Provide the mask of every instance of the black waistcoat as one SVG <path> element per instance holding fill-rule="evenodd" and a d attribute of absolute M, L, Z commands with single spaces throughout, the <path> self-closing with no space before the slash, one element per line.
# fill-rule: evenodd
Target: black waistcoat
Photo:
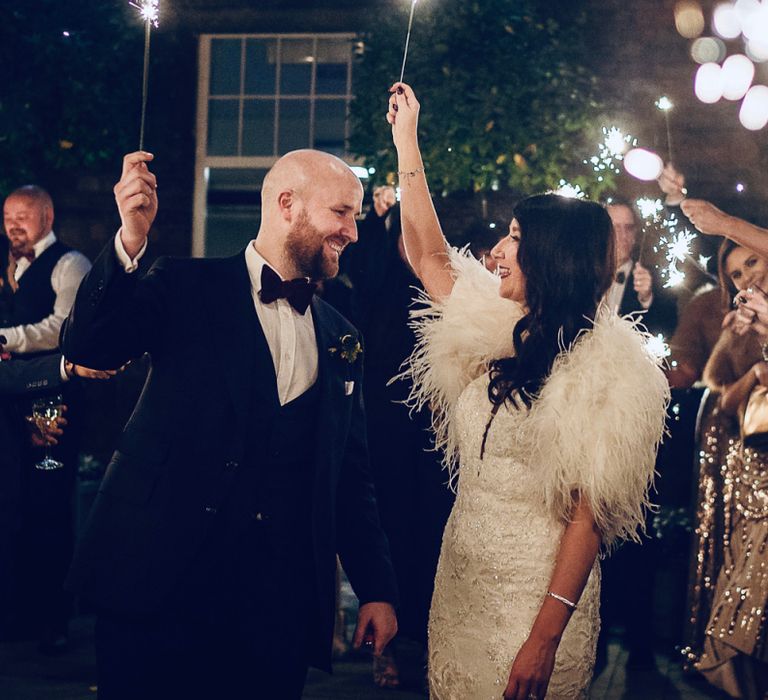
<path fill-rule="evenodd" d="M 22 325 L 39 323 L 53 312 L 56 295 L 51 283 L 51 277 L 53 270 L 60 259 L 72 249 L 57 241 L 38 256 L 20 278 L 18 288 L 13 297 L 13 308 L 10 316 L 12 325 Z"/>
<path fill-rule="evenodd" d="M 315 580 L 312 532 L 312 498 L 314 487 L 316 452 L 316 428 L 321 395 L 319 381 L 304 394 L 279 409 L 268 438 L 248 445 L 245 458 L 238 466 L 227 489 L 228 495 L 211 519 L 205 542 L 193 568 L 171 597 L 171 605 L 179 610 L 199 609 L 218 617 L 239 618 L 249 610 L 257 610 L 262 603 L 273 605 L 278 598 L 309 606 L 315 593 Z M 251 422 L 260 421 L 262 414 L 254 403 Z"/>

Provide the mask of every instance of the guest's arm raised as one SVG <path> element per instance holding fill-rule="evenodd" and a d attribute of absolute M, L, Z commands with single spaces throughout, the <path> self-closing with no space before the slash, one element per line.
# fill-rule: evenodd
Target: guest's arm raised
<path fill-rule="evenodd" d="M 729 215 L 719 209 L 709 202 L 695 199 L 685 199 L 681 205 L 682 210 L 694 226 L 702 233 L 706 235 L 714 235 L 726 237 L 762 256 L 768 257 L 768 230 L 755 225 L 737 217 Z"/>
<path fill-rule="evenodd" d="M 447 255 L 447 243 L 438 220 L 430 194 L 418 141 L 418 120 L 420 105 L 411 87 L 403 83 L 396 83 L 391 89 L 387 119 L 392 126 L 393 139 L 397 149 L 401 199 L 401 221 L 404 245 L 409 262 L 431 297 L 437 300 L 450 295 L 454 282 Z"/>

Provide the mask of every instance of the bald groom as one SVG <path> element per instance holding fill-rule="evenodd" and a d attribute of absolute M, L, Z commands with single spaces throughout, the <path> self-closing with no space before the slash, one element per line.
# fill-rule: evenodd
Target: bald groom
<path fill-rule="evenodd" d="M 329 670 L 334 617 L 336 555 L 337 551 L 362 604 L 356 642 L 370 640 L 379 652 L 395 634 L 396 589 L 386 540 L 380 527 L 368 465 L 361 389 L 362 361 L 354 351 L 359 340 L 356 329 L 314 294 L 314 283 L 336 275 L 343 248 L 357 240 L 356 223 L 363 195 L 359 181 L 341 159 L 313 150 L 289 152 L 275 164 L 262 185 L 262 222 L 257 236 L 239 256 L 200 260 L 161 258 L 144 274 L 142 260 L 158 205 L 155 176 L 148 170 L 153 155 L 141 151 L 126 156 L 115 196 L 123 225 L 82 284 L 63 334 L 64 354 L 76 364 L 108 369 L 149 352 L 153 369 L 105 475 L 70 572 L 69 585 L 92 600 L 98 608 L 97 643 L 100 700 L 179 698 L 300 698 L 308 664 Z"/>

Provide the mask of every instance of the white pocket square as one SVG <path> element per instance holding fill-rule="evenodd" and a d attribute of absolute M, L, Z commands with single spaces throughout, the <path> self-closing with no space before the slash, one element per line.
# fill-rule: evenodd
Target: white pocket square
<path fill-rule="evenodd" d="M 353 381 L 345 381 L 344 386 L 345 391 L 345 395 L 348 396 L 352 395 L 352 394 L 354 390 L 354 386 L 355 382 Z"/>

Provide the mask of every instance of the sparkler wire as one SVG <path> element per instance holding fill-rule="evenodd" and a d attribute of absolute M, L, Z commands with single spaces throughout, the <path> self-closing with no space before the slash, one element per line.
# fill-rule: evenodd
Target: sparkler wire
<path fill-rule="evenodd" d="M 400 82 L 403 81 L 409 48 L 413 22 L 417 0 L 412 0 L 409 20 L 402 65 L 401 69 Z"/>
<path fill-rule="evenodd" d="M 143 66 L 142 101 L 141 114 L 139 145 L 139 150 L 144 151 L 145 130 L 148 95 L 149 63 L 150 53 L 151 21 L 148 17 L 145 22 L 145 40 Z"/>

